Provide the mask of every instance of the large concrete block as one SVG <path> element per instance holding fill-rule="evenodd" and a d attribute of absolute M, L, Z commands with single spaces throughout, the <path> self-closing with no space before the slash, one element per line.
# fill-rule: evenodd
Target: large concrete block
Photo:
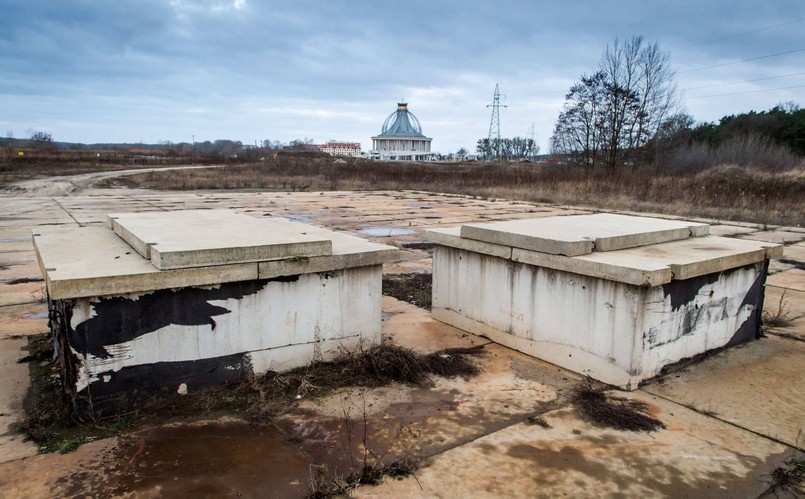
<path fill-rule="evenodd" d="M 505 257 L 507 246 L 462 237 L 463 231 L 454 229 L 426 232 L 426 236 L 436 243 L 433 260 L 433 314 L 434 318 L 563 367 L 626 389 L 635 389 L 641 381 L 659 374 L 665 367 L 712 350 L 754 339 L 758 335 L 769 256 L 780 251 L 778 246 L 711 236 L 692 237 L 612 251 L 594 252 L 573 257 L 513 247 L 511 257 Z M 537 230 L 527 236 L 538 239 L 546 234 Z M 706 229 L 694 228 L 689 232 L 706 235 Z M 573 226 L 566 217 L 554 220 Z M 629 236 L 634 241 L 642 238 Z"/>
<path fill-rule="evenodd" d="M 161 230 L 149 232 L 144 218 L 120 214 L 109 221 L 116 228 L 120 220 L 136 220 L 137 224 L 120 224 L 122 235 L 103 227 L 37 230 L 33 240 L 49 294 L 51 325 L 63 370 L 65 392 L 77 411 L 108 412 L 136 407 L 154 398 L 181 394 L 212 384 L 225 383 L 275 370 L 284 371 L 380 341 L 382 264 L 397 258 L 398 249 L 287 220 L 257 220 L 245 223 L 254 233 L 227 243 L 234 251 L 222 250 L 211 261 L 197 250 L 213 239 L 184 231 L 185 242 Z M 185 263 L 201 258 L 205 266 L 160 270 L 155 263 L 154 245 L 141 245 L 142 255 L 123 238 L 155 233 L 191 251 Z M 282 233 L 295 242 L 289 246 L 271 244 L 287 257 L 278 260 L 273 250 L 252 252 L 234 246 L 237 242 L 277 239 Z M 226 226 L 240 221 L 226 214 L 206 216 L 207 234 L 228 234 Z M 326 253 L 295 254 L 298 233 L 315 242 L 326 241 Z M 196 219 L 196 212 L 168 216 L 169 220 Z M 153 239 L 138 237 L 133 245 Z"/>

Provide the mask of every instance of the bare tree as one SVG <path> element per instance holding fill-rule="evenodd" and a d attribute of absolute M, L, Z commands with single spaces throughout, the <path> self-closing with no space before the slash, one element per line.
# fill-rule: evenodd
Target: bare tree
<path fill-rule="evenodd" d="M 624 41 L 617 39 L 606 48 L 598 64 L 598 70 L 593 76 L 582 76 L 581 82 L 574 85 L 566 97 L 566 102 L 555 128 L 552 145 L 555 152 L 571 154 L 592 169 L 602 163 L 610 168 L 634 158 L 637 152 L 643 150 L 669 116 L 675 114 L 678 104 L 674 72 L 671 67 L 669 53 L 661 51 L 658 42 L 647 44 L 642 37 L 636 36 Z"/>

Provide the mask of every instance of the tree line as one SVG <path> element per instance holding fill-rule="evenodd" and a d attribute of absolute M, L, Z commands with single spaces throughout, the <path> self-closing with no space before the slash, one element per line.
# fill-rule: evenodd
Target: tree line
<path fill-rule="evenodd" d="M 514 137 L 512 138 L 485 138 L 477 140 L 476 150 L 479 155 L 485 159 L 489 160 L 494 159 L 502 161 L 510 161 L 530 159 L 534 158 L 539 152 L 539 147 L 534 140 L 529 138 Z"/>
<path fill-rule="evenodd" d="M 763 166 L 763 156 L 775 156 L 775 170 L 803 164 L 797 157 L 805 156 L 805 112 L 794 103 L 782 104 L 765 111 L 726 116 L 717 123 L 699 123 L 683 112 L 669 53 L 661 50 L 658 42 L 648 43 L 639 35 L 624 41 L 618 39 L 606 47 L 593 72 L 583 75 L 568 91 L 551 139 L 551 152 L 568 163 L 582 166 L 591 171 L 609 170 L 626 165 L 630 166 L 681 167 L 684 162 L 706 165 L 733 157 L 755 166 Z"/>

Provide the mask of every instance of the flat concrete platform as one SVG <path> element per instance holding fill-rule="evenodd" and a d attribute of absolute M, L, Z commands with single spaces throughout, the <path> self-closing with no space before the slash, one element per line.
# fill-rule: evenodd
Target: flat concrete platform
<path fill-rule="evenodd" d="M 0 491 L 4 497 L 122 496 L 199 495 L 258 497 L 270 489 L 294 498 L 306 494 L 312 462 L 339 467 L 347 457 L 345 435 L 338 415 L 346 401 L 368 405 L 372 449 L 385 450 L 402 424 L 410 430 L 389 455 L 415 454 L 424 460 L 415 478 L 388 479 L 380 487 L 359 487 L 357 495 L 377 497 L 531 497 L 538 496 L 769 497 L 769 474 L 790 455 L 805 450 L 805 441 L 795 433 L 804 426 L 801 402 L 805 397 L 800 366 L 805 365 L 800 331 L 805 331 L 805 286 L 801 272 L 801 243 L 788 243 L 784 257 L 789 266 L 768 279 L 765 311 L 776 314 L 782 293 L 791 324 L 766 330 L 767 337 L 710 358 L 628 394 L 612 389 L 610 396 L 639 398 L 668 429 L 650 433 L 632 433 L 600 428 L 582 419 L 567 398 L 580 376 L 497 345 L 488 345 L 479 361 L 483 374 L 468 380 L 439 380 L 432 390 L 399 386 L 343 392 L 340 397 L 303 401 L 277 422 L 280 430 L 231 418 L 140 428 L 115 438 L 86 443 L 73 453 L 32 455 L 37 449 L 29 443 L 5 453 L 20 442 L 21 388 L 28 380 L 28 365 L 15 363 L 24 356 L 22 335 L 47 331 L 46 305 L 39 296 L 30 297 L 32 279 L 40 279 L 33 246 L 20 249 L 18 238 L 29 239 L 33 228 L 93 226 L 105 227 L 107 212 L 224 208 L 255 217 L 284 216 L 356 237 L 364 227 L 405 229 L 414 232 L 393 236 L 370 236 L 371 241 L 401 246 L 405 260 L 385 267 L 386 272 L 424 271 L 431 265 L 423 230 L 469 223 L 585 212 L 581 209 L 416 192 L 168 192 L 90 189 L 62 196 L 70 177 L 57 179 L 58 192 L 45 184 L 27 194 L 0 193 L 6 213 L 0 224 L 0 281 L 10 294 L 0 307 L 0 349 L 5 367 L 0 393 L 6 427 L 0 443 L 8 462 L 0 463 Z M 480 344 L 483 340 L 431 319 L 428 311 L 384 297 L 384 339 L 425 352 Z M 756 234 L 764 242 L 787 241 L 796 231 L 720 221 L 719 234 Z M 552 428 L 526 423 L 537 414 Z"/>
<path fill-rule="evenodd" d="M 762 261 L 769 258 L 781 258 L 784 250 L 783 245 L 715 236 L 705 236 L 671 241 L 657 244 L 603 252 L 595 252 L 573 256 L 527 250 L 462 236 L 466 225 L 459 228 L 433 229 L 425 231 L 425 237 L 432 242 L 442 245 L 511 260 L 532 265 L 641 286 L 654 286 L 669 283 L 673 279 L 679 280 L 688 279 Z M 561 219 L 553 218 L 545 221 L 560 223 Z M 535 222 L 539 220 L 524 220 L 519 222 Z"/>
<path fill-rule="evenodd" d="M 245 224 L 255 231 L 273 233 L 277 229 L 307 232 L 312 241 L 326 241 L 327 255 L 295 256 L 279 260 L 259 252 L 250 256 L 249 262 L 224 264 L 215 259 L 218 264 L 193 267 L 160 270 L 154 263 L 153 254 L 149 257 L 136 252 L 126 240 L 107 228 L 98 226 L 84 227 L 39 228 L 34 231 L 33 239 L 36 250 L 47 267 L 42 269 L 51 298 L 57 299 L 124 294 L 190 286 L 202 286 L 312 272 L 338 270 L 350 267 L 381 264 L 395 259 L 398 252 L 396 248 L 381 244 L 368 242 L 360 238 L 282 219 L 258 219 L 244 215 L 238 217 L 254 221 Z M 182 257 L 183 262 L 196 261 L 194 256 Z M 216 237 L 224 237 L 216 231 Z"/>
<path fill-rule="evenodd" d="M 645 217 L 638 217 L 608 213 L 600 213 L 591 215 L 576 215 L 560 218 L 555 218 L 464 224 L 461 228 L 460 237 L 544 253 L 568 256 L 575 256 L 598 252 L 604 252 L 649 245 L 707 235 L 709 228 L 707 224 L 692 222 L 683 222 Z"/>
<path fill-rule="evenodd" d="M 327 256 L 332 254 L 332 242 L 320 233 L 311 234 L 307 225 L 280 218 L 259 219 L 227 210 L 185 210 L 181 211 L 114 214 L 109 215 L 109 227 L 142 256 L 150 260 L 157 269 L 164 270 L 253 262 L 291 258 Z"/>

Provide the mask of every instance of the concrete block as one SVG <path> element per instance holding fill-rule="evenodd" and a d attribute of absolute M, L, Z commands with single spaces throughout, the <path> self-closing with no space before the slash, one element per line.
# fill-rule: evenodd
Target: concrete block
<path fill-rule="evenodd" d="M 474 239 L 466 238 L 461 236 L 461 227 L 437 229 L 425 230 L 422 235 L 429 241 L 440 245 L 463 249 L 477 253 L 509 259 L 512 255 L 512 247 L 481 241 Z"/>
<path fill-rule="evenodd" d="M 635 389 L 641 381 L 659 373 L 664 366 L 709 350 L 755 338 L 759 324 L 766 264 L 763 259 L 755 263 L 683 280 L 675 280 L 657 285 L 637 285 L 512 261 L 438 245 L 434 253 L 433 282 L 433 314 L 436 319 L 560 366 L 626 389 Z"/>
<path fill-rule="evenodd" d="M 97 411 L 122 410 L 146 403 L 160 393 L 175 393 L 182 383 L 190 390 L 208 385 L 223 383 L 261 374 L 270 369 L 286 370 L 333 356 L 363 343 L 370 345 L 381 341 L 381 265 L 327 272 L 227 283 L 212 287 L 185 287 L 144 293 L 60 301 L 53 306 L 65 308 L 59 317 L 71 317 L 71 321 L 54 326 L 73 353 L 63 361 L 76 363 L 66 373 L 76 373 L 75 377 L 66 379 L 74 406 L 81 412 L 90 406 Z"/>
<path fill-rule="evenodd" d="M 467 224 L 461 227 L 460 235 L 466 238 L 545 253 L 569 256 L 575 256 L 597 252 L 605 252 L 707 235 L 710 227 L 706 224 L 612 214 L 600 214 L 521 220 L 483 224 Z"/>
<path fill-rule="evenodd" d="M 707 225 L 694 223 L 603 214 L 535 220 L 519 220 L 490 224 L 473 224 L 457 229 L 430 231 L 425 236 L 436 243 L 433 259 L 433 318 L 542 359 L 622 388 L 633 389 L 642 381 L 659 373 L 666 365 L 718 348 L 754 339 L 757 334 L 769 257 L 780 252 L 780 245 L 707 235 Z M 561 253 L 572 253 L 594 240 L 596 250 L 573 256 Z M 520 247 L 543 248 L 539 251 Z"/>
<path fill-rule="evenodd" d="M 260 220 L 227 212 L 181 212 L 174 217 L 161 213 L 110 217 L 110 223 L 117 231 L 102 226 L 61 229 L 37 229 L 33 237 L 36 254 L 50 297 L 51 332 L 71 355 L 61 355 L 65 393 L 70 396 L 75 410 L 109 412 L 134 408 L 159 397 L 212 384 L 227 383 L 273 370 L 286 370 L 380 341 L 382 264 L 397 259 L 400 251 L 395 247 L 371 243 L 356 237 L 282 219 Z M 163 251 L 171 244 L 179 248 L 169 259 Z M 189 225 L 172 233 L 169 229 L 182 220 Z M 251 240 L 269 245 L 247 246 Z M 159 262 L 172 266 L 181 268 L 158 268 Z M 195 266 L 201 261 L 218 265 Z M 210 225 L 202 232 L 200 221 Z M 213 244 L 222 237 L 227 244 Z M 165 217 L 170 223 L 161 223 L 158 217 Z"/>
<path fill-rule="evenodd" d="M 163 270 L 262 261 L 286 258 L 330 255 L 332 251 L 330 239 L 309 234 L 311 226 L 279 218 L 256 218 L 226 210 L 187 210 L 172 212 L 148 212 L 109 215 L 109 221 L 114 231 L 144 257 L 151 260 L 157 268 Z"/>

